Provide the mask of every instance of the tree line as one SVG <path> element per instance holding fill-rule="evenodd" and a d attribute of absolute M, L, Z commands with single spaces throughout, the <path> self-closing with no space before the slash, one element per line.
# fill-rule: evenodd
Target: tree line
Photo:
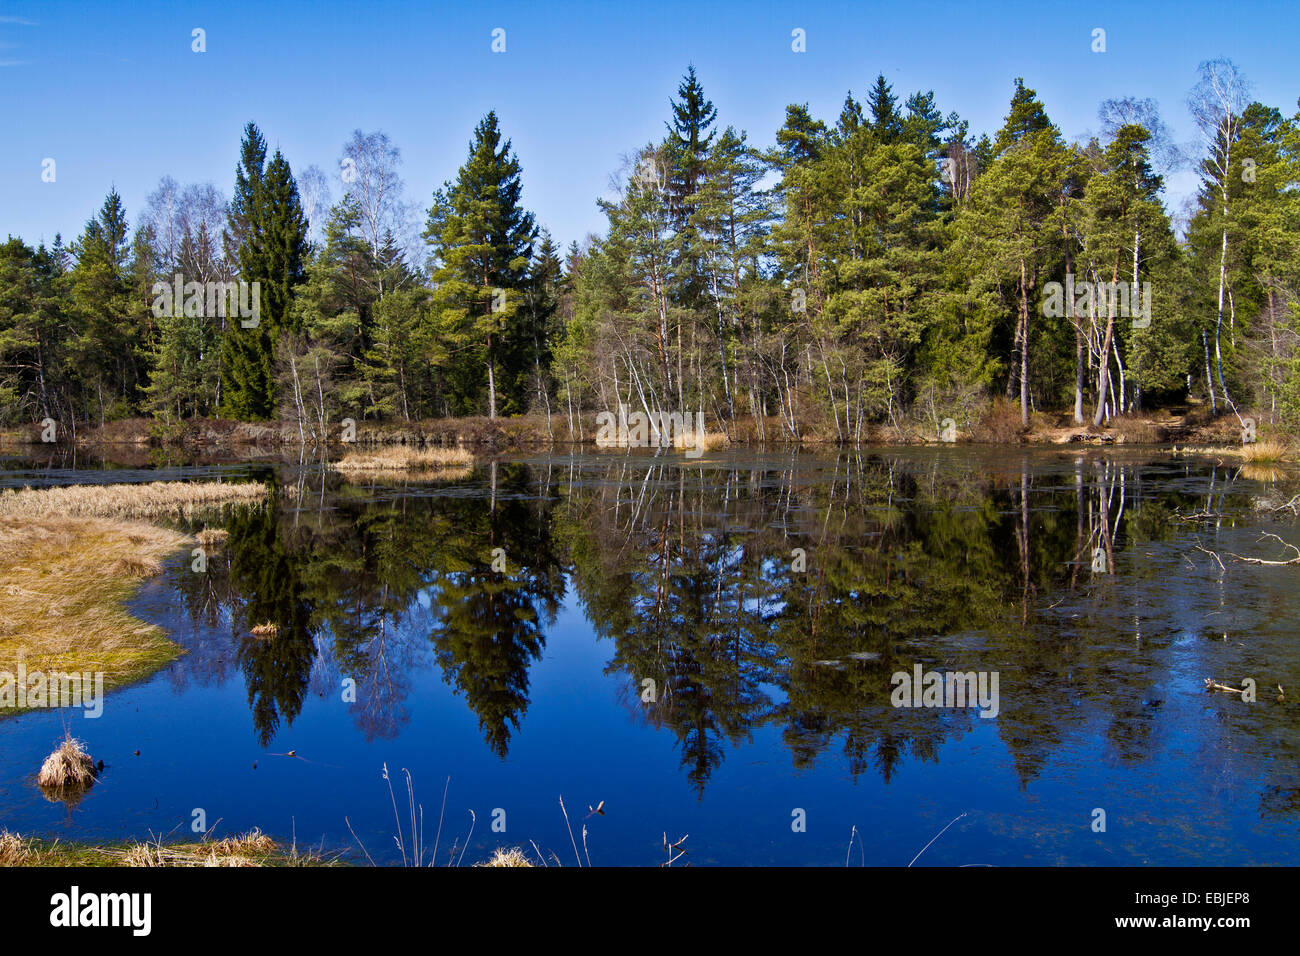
<path fill-rule="evenodd" d="M 304 440 L 322 440 L 339 421 L 543 414 L 585 438 L 584 414 L 625 405 L 653 415 L 696 411 L 732 438 L 866 440 L 883 428 L 904 435 L 977 420 L 994 400 L 1012 405 L 1025 425 L 1035 412 L 1067 412 L 1077 424 L 1098 424 L 1157 405 L 1199 400 L 1217 414 L 1254 414 L 1293 425 L 1300 412 L 1300 117 L 1251 100 L 1247 81 L 1229 60 L 1203 62 L 1186 102 L 1202 141 L 1194 148 L 1174 143 L 1153 101 L 1126 97 L 1101 103 L 1098 134 L 1068 143 L 1033 89 L 1017 78 L 1001 129 L 976 137 L 956 112 L 943 113 L 928 90 L 900 98 L 881 75 L 860 102 L 850 93 L 833 122 L 793 103 L 768 147 L 721 121 L 692 66 L 671 98 L 664 135 L 629 154 L 613 194 L 598 201 L 608 228 L 562 250 L 525 206 L 521 165 L 493 112 L 479 122 L 457 175 L 434 193 L 419 230 L 400 175 L 401 154 L 384 133 L 355 132 L 342 151 L 342 197 L 331 203 L 328 178 L 314 165 L 297 175 L 252 122 L 245 128 L 232 194 L 163 177 L 132 231 L 116 190 L 71 244 L 32 247 L 12 236 L 0 249 L 0 422 L 56 421 L 71 427 L 148 414 L 165 427 L 204 417 L 291 422 Z M 1162 197 L 1165 175 L 1189 164 L 1199 173 L 1199 189 L 1175 225 Z M 234 283 L 255 284 L 255 320 L 234 309 Z"/>

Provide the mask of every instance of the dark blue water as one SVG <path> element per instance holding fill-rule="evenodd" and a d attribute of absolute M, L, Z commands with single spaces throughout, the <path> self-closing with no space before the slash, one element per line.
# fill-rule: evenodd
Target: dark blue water
<path fill-rule="evenodd" d="M 282 840 L 400 863 L 387 764 L 408 849 L 412 843 L 403 768 L 411 772 L 430 856 L 447 787 L 437 861 L 481 862 L 495 846 L 536 845 L 565 864 L 625 864 L 662 863 L 665 843 L 687 836 L 682 864 L 907 865 L 955 817 L 915 865 L 1295 863 L 1300 824 L 1300 594 L 1297 568 L 1235 564 L 1225 552 L 1286 558 L 1264 532 L 1300 542 L 1292 512 L 1271 510 L 1294 495 L 1289 478 L 1149 451 L 1120 454 L 955 448 L 833 457 L 725 455 L 682 466 L 682 458 L 602 455 L 496 462 L 454 482 L 350 484 L 313 467 L 277 466 L 275 503 L 210 519 L 230 536 L 200 575 L 182 553 L 133 602 L 138 616 L 165 626 L 187 653 L 148 681 L 111 694 L 98 721 L 70 712 L 29 712 L 0 721 L 0 828 L 79 841 L 191 835 L 197 809 L 218 835 L 259 827 Z M 890 675 L 919 663 L 926 669 L 999 674 L 999 716 L 983 720 L 974 709 L 892 707 Z M 33 776 L 67 725 L 107 767 L 102 779 L 75 807 L 44 799 Z M 1258 684 L 1257 702 L 1204 690 L 1204 678 Z M 271 642 L 247 636 L 263 620 L 282 628 Z M 655 680 L 656 700 L 642 701 L 643 680 Z M 795 548 L 806 553 L 806 571 L 793 570 Z M 1225 570 L 1196 544 L 1222 554 Z"/>

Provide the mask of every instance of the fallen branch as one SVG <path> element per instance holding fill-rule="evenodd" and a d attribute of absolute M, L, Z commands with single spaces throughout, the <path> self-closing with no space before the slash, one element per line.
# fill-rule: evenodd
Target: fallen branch
<path fill-rule="evenodd" d="M 1222 684 L 1215 681 L 1211 678 L 1205 678 L 1205 685 L 1207 690 L 1244 694 L 1245 688 L 1237 688 Z"/>
<path fill-rule="evenodd" d="M 1300 565 L 1300 548 L 1283 540 L 1276 534 L 1266 533 L 1259 539 L 1271 538 L 1295 553 L 1294 557 L 1282 560 L 1265 559 L 1240 555 L 1229 551 L 1222 552 L 1235 560 L 1250 564 L 1268 566 L 1281 566 Z M 1218 553 L 1197 544 L 1194 549 L 1210 555 L 1219 563 L 1221 568 L 1226 569 Z"/>
<path fill-rule="evenodd" d="M 1270 509 L 1271 511 L 1276 512 L 1285 509 L 1290 509 L 1293 513 L 1297 513 L 1297 502 L 1300 502 L 1300 495 L 1297 495 L 1289 501 L 1276 507 Z"/>

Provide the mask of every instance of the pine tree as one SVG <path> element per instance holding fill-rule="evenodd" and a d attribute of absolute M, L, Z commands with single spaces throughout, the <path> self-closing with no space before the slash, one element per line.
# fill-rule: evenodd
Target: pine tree
<path fill-rule="evenodd" d="M 1014 290 L 1014 300 L 1009 303 L 1015 314 L 1009 323 L 1010 341 L 995 339 L 994 347 L 1009 348 L 1008 397 L 1019 390 L 1022 424 L 1029 424 L 1031 359 L 1036 353 L 1032 316 L 1037 310 L 1031 300 L 1043 273 L 1061 243 L 1062 197 L 1071 178 L 1072 159 L 1033 93 L 1018 80 L 1010 114 L 997 142 L 1005 144 L 994 164 L 979 177 L 968 201 L 960 208 L 953 248 L 973 282 L 989 290 Z"/>
<path fill-rule="evenodd" d="M 999 156 L 1012 146 L 1026 138 L 1050 128 L 1051 124 L 1042 104 L 1038 99 L 1035 91 L 1026 87 L 1022 77 L 1015 79 L 1015 89 L 1011 100 L 1010 109 L 1002 127 L 993 143 L 993 152 Z"/>
<path fill-rule="evenodd" d="M 689 216 L 691 199 L 697 191 L 713 136 L 711 129 L 717 117 L 716 107 L 705 96 L 692 64 L 677 89 L 679 100 L 670 102 L 673 118 L 668 124 L 671 161 L 674 165 L 674 174 L 670 179 L 670 193 L 673 195 L 680 222 Z"/>
<path fill-rule="evenodd" d="M 776 135 L 777 146 L 770 155 L 772 164 L 783 171 L 792 165 L 809 165 L 820 157 L 827 135 L 826 126 L 819 120 L 813 120 L 806 104 L 792 104 L 787 106 L 785 122 Z M 860 106 L 857 111 L 860 117 Z"/>
<path fill-rule="evenodd" d="M 762 372 L 762 340 L 767 331 L 763 319 L 771 296 L 759 263 L 766 253 L 765 246 L 773 211 L 767 195 L 758 188 L 768 170 L 761 154 L 747 143 L 745 135 L 728 126 L 716 141 L 710 153 L 703 186 L 699 193 L 696 216 L 705 254 L 705 265 L 715 303 L 716 337 L 723 396 L 731 422 L 736 418 L 736 391 L 745 391 L 759 437 L 765 436 Z"/>

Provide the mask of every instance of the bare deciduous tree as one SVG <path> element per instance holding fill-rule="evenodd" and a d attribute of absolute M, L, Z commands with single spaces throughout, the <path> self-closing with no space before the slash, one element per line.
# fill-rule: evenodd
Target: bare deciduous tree
<path fill-rule="evenodd" d="M 345 195 L 354 201 L 360 214 L 360 229 L 375 259 L 379 260 L 387 235 L 397 236 L 404 246 L 411 233 L 411 208 L 402 198 L 404 184 L 397 170 L 401 162 L 400 151 L 383 132 L 364 133 L 358 128 L 344 146 L 340 169 Z"/>
<path fill-rule="evenodd" d="M 1220 58 L 1204 62 L 1199 66 L 1200 79 L 1187 96 L 1188 107 L 1206 145 L 1208 155 L 1202 165 L 1202 173 L 1208 185 L 1218 192 L 1221 198 L 1223 219 L 1220 258 L 1218 303 L 1214 337 L 1214 348 L 1218 385 L 1225 405 L 1234 408 L 1224 382 L 1222 363 L 1221 334 L 1227 273 L 1227 261 L 1229 206 L 1229 181 L 1233 149 L 1240 133 L 1241 117 L 1249 102 L 1248 83 L 1231 60 Z M 1208 382 L 1212 408 L 1217 412 L 1213 383 Z M 1208 341 L 1203 337 L 1207 369 L 1209 364 Z"/>

